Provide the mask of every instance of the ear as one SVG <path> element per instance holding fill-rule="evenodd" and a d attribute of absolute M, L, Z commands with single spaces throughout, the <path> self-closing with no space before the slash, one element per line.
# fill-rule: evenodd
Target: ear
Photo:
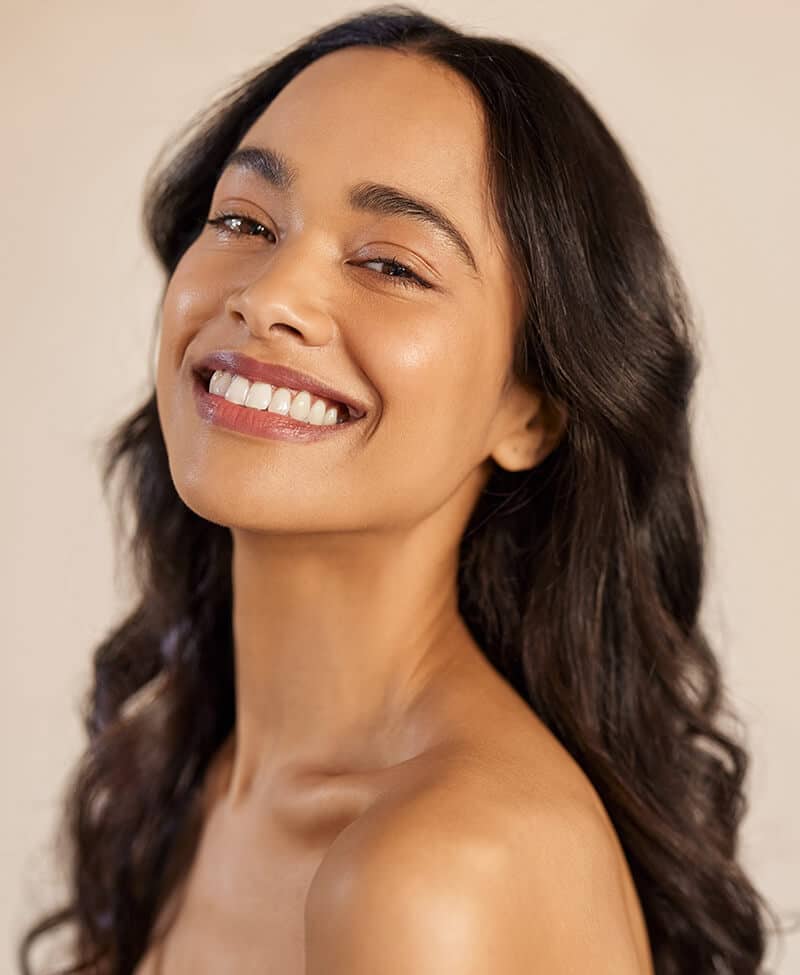
<path fill-rule="evenodd" d="M 509 471 L 517 471 L 529 469 L 537 465 L 555 448 L 562 437 L 566 426 L 567 412 L 562 403 L 516 381 L 505 395 L 501 409 L 502 416 L 500 425 L 503 432 L 491 452 L 492 459 L 503 468 Z"/>

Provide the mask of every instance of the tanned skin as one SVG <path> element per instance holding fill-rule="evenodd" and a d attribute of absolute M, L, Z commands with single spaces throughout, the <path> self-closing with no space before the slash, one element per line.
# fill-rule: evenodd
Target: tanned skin
<path fill-rule="evenodd" d="M 653 972 L 641 910 L 617 836 L 589 780 L 529 707 L 488 663 L 457 612 L 456 573 L 459 538 L 494 462 L 512 471 L 539 464 L 562 434 L 564 419 L 529 388 L 505 388 L 518 312 L 504 243 L 489 205 L 481 104 L 460 76 L 419 55 L 352 47 L 313 62 L 278 95 L 239 142 L 279 152 L 296 173 L 290 189 L 276 187 L 251 171 L 230 167 L 220 176 L 209 213 L 233 210 L 260 221 L 264 231 L 234 239 L 207 225 L 179 262 L 164 297 L 157 381 L 158 406 L 176 489 L 191 510 L 232 530 L 236 727 L 209 767 L 202 799 L 202 832 L 188 873 L 163 911 L 138 975 L 376 975 L 565 975 L 648 975 Z M 193 401 L 191 364 L 220 348 L 301 370 L 366 403 L 367 416 L 320 442 L 297 443 L 253 437 L 211 425 L 198 415 Z M 468 243 L 476 268 L 442 233 L 409 216 L 381 215 L 349 208 L 346 191 L 363 180 L 386 184 L 431 203 L 449 217 Z M 416 288 L 397 283 L 383 259 L 394 258 L 432 286 Z"/>

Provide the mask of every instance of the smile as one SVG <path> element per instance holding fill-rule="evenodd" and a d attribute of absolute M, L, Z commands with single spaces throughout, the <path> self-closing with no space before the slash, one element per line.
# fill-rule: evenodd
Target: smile
<path fill-rule="evenodd" d="M 347 406 L 314 396 L 309 391 L 278 387 L 259 381 L 252 382 L 245 377 L 223 370 L 216 370 L 210 376 L 208 388 L 209 393 L 246 408 L 279 414 L 310 425 L 332 425 L 349 421 L 351 417 Z"/>
<path fill-rule="evenodd" d="M 192 385 L 195 404 L 199 417 L 213 426 L 258 438 L 304 443 L 328 438 L 355 427 L 362 417 L 351 417 L 347 406 L 321 397 L 313 396 L 307 390 L 278 387 L 258 381 L 253 382 L 240 375 L 223 370 L 202 370 L 192 372 Z"/>

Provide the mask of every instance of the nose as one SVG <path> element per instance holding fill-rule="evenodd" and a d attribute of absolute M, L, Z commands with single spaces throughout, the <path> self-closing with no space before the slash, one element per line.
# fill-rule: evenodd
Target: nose
<path fill-rule="evenodd" d="M 252 335 L 268 341 L 278 338 L 313 346 L 323 346 L 332 341 L 336 331 L 335 320 L 323 306 L 319 285 L 320 275 L 316 273 L 317 287 L 313 285 L 312 260 L 306 255 L 293 254 L 290 245 L 284 245 L 280 252 L 273 254 L 267 266 L 244 287 L 230 293 L 225 302 L 225 309 L 228 315 L 246 328 Z"/>

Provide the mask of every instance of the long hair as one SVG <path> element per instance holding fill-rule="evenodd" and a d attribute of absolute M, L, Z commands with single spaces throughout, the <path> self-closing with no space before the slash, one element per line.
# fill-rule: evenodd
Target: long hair
<path fill-rule="evenodd" d="M 510 473 L 495 465 L 462 537 L 458 575 L 459 610 L 486 657 L 542 719 L 590 778 L 618 831 L 644 911 L 657 975 L 758 972 L 767 946 L 767 905 L 736 860 L 749 756 L 739 734 L 721 727 L 724 717 L 738 721 L 726 697 L 719 663 L 699 624 L 708 528 L 692 454 L 690 408 L 698 362 L 689 299 L 644 192 L 621 146 L 573 82 L 544 58 L 507 40 L 466 34 L 407 5 L 372 8 L 329 25 L 244 76 L 187 125 L 149 172 L 142 211 L 149 241 L 168 278 L 203 226 L 221 166 L 251 125 L 297 72 L 329 52 L 362 44 L 431 57 L 469 80 L 485 107 L 490 199 L 507 240 L 523 310 L 514 348 L 512 372 L 566 408 L 568 423 L 558 446 L 535 469 Z M 67 785 L 62 826 L 70 887 L 68 903 L 27 930 L 19 945 L 21 970 L 30 975 L 29 952 L 35 939 L 64 923 L 74 926 L 74 956 L 62 971 L 130 975 L 143 956 L 159 909 L 192 860 L 195 799 L 211 758 L 235 725 L 230 530 L 195 515 L 175 493 L 154 394 L 110 433 L 103 462 L 104 491 L 120 476 L 119 512 L 127 503 L 133 526 L 125 539 L 137 586 L 135 607 L 94 650 L 92 683 L 82 713 L 89 742 Z"/>

